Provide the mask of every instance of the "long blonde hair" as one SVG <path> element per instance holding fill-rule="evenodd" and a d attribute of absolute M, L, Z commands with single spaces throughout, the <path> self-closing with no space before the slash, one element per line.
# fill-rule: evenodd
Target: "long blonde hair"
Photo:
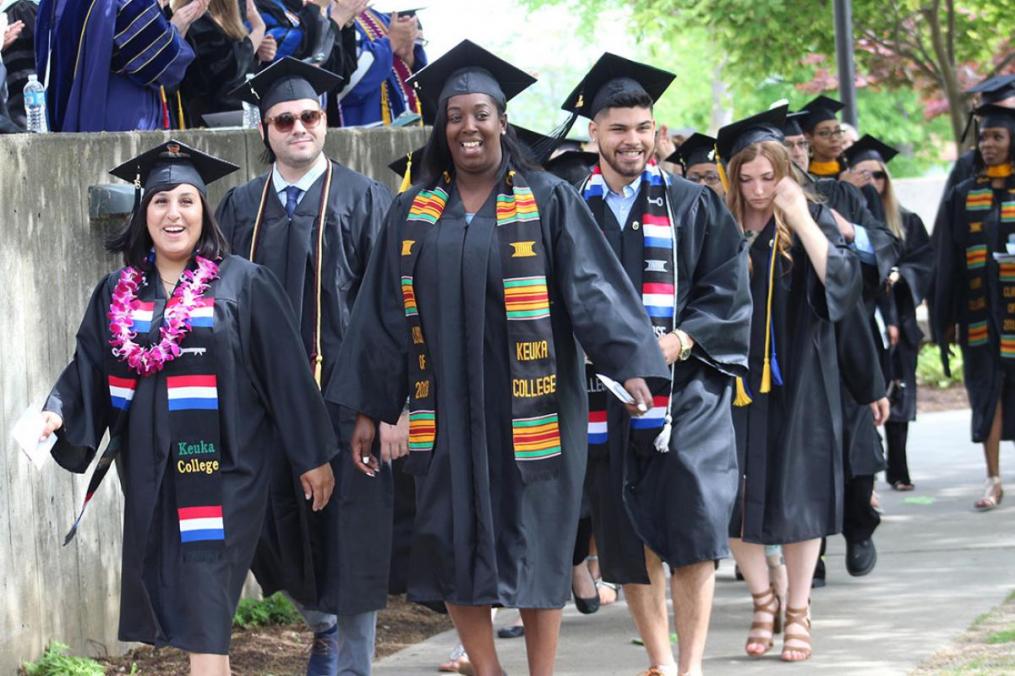
<path fill-rule="evenodd" d="M 235 40 L 242 40 L 248 36 L 248 32 L 241 19 L 237 0 L 210 0 L 208 13 L 221 28 L 227 36 Z M 172 7 L 174 13 L 194 0 L 173 0 Z"/>
<path fill-rule="evenodd" d="M 883 192 L 881 198 L 885 215 L 885 220 L 893 234 L 901 240 L 905 240 L 905 233 L 902 221 L 901 209 L 894 191 L 891 175 L 885 163 L 879 160 L 879 165 L 885 174 L 885 183 Z"/>
<path fill-rule="evenodd" d="M 740 173 L 743 165 L 755 159 L 760 155 L 769 160 L 773 168 L 776 182 L 787 176 L 792 176 L 791 169 L 792 163 L 789 155 L 783 144 L 775 141 L 762 141 L 748 146 L 732 157 L 728 165 L 729 187 L 726 194 L 726 203 L 736 221 L 742 228 L 746 210 L 743 196 L 740 187 Z M 792 234 L 782 217 L 778 209 L 773 209 L 776 231 L 779 236 L 779 254 L 791 263 L 793 259 L 790 252 L 793 240 Z"/>

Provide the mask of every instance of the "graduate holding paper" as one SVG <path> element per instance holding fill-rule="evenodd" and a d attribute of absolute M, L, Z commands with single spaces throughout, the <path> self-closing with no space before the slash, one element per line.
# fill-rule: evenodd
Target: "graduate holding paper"
<path fill-rule="evenodd" d="M 329 500 L 335 481 L 328 461 L 338 450 L 323 400 L 301 356 L 301 341 L 284 291 L 269 271 L 226 253 L 228 248 L 206 202 L 206 184 L 235 170 L 235 166 L 171 140 L 112 170 L 114 175 L 143 184 L 145 192 L 128 225 L 108 246 L 123 255 L 125 267 L 102 280 L 94 291 L 78 332 L 74 358 L 63 372 L 44 406 L 45 435 L 60 429 L 52 457 L 65 469 L 83 474 L 95 456 L 107 428 L 111 440 L 99 459 L 86 494 L 91 497 L 115 458 L 119 460 L 125 501 L 119 639 L 172 646 L 190 653 L 191 673 L 227 676 L 232 619 L 261 531 L 268 493 L 267 461 L 276 437 L 272 427 L 285 420 L 282 449 L 299 474 L 305 497 L 320 511 Z"/>

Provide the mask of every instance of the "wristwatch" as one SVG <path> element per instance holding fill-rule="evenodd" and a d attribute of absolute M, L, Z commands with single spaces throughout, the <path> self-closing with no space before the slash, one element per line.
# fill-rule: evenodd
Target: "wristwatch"
<path fill-rule="evenodd" d="M 681 349 L 678 355 L 678 361 L 685 361 L 690 358 L 692 351 L 693 345 L 687 334 L 679 330 L 675 330 L 674 333 L 680 343 Z"/>

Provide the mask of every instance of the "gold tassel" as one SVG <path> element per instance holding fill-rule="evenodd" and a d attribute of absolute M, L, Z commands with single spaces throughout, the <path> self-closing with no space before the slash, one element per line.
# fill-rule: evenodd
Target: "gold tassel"
<path fill-rule="evenodd" d="M 407 156 L 406 170 L 403 176 L 399 189 L 399 194 L 408 190 L 411 186 L 412 153 Z"/>
<path fill-rule="evenodd" d="M 717 172 L 724 189 L 724 193 L 728 193 L 730 189 L 728 177 L 725 170 L 724 163 L 718 152 L 718 147 L 715 145 L 715 156 L 717 168 Z"/>
<path fill-rule="evenodd" d="M 179 129 L 184 130 L 187 128 L 185 123 L 184 116 L 184 112 L 182 104 L 182 98 L 179 91 L 177 91 L 176 96 Z"/>
<path fill-rule="evenodd" d="M 760 386 L 759 391 L 764 394 L 770 393 L 771 389 L 771 373 L 770 360 L 767 356 L 764 360 Z"/>
<path fill-rule="evenodd" d="M 739 377 L 735 378 L 736 384 L 736 395 L 732 404 L 737 407 L 744 407 L 751 404 L 752 400 L 747 393 L 743 379 Z"/>

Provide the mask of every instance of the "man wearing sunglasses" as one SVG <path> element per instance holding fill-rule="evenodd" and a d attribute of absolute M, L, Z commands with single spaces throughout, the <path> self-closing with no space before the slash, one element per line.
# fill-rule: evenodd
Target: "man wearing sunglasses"
<path fill-rule="evenodd" d="M 336 369 L 338 353 L 369 256 L 391 198 L 388 188 L 325 157 L 323 150 L 327 128 L 319 97 L 338 88 L 340 77 L 287 56 L 230 94 L 260 107 L 265 160 L 272 163 L 270 171 L 228 192 L 219 206 L 217 218 L 234 252 L 271 269 L 281 281 L 298 315 L 308 363 L 326 401 L 340 445 L 346 445 L 354 421 L 341 412 L 332 393 L 340 377 Z M 273 472 L 269 514 L 252 569 L 266 594 L 282 589 L 293 598 L 315 636 L 307 671 L 308 675 L 369 675 L 374 645 L 376 611 L 386 603 L 393 514 L 390 466 L 384 462 L 373 478 L 356 471 L 342 452 L 331 462 L 337 485 L 334 499 L 322 512 L 310 512 L 291 468 L 279 453 Z M 381 427 L 382 458 L 407 453 L 407 421 L 398 427 Z"/>

